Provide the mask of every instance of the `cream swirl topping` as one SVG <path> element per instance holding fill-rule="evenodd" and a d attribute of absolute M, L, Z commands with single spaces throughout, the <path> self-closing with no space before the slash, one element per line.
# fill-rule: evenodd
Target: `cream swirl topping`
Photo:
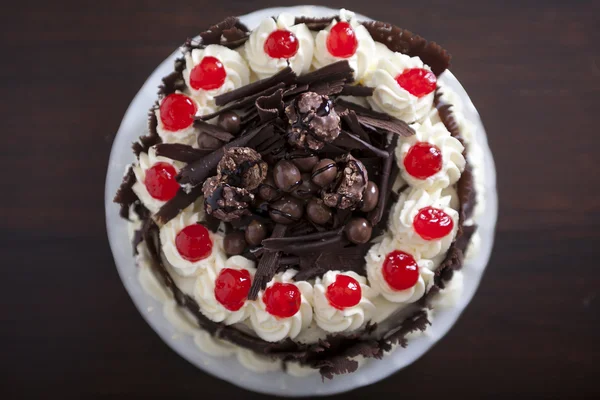
<path fill-rule="evenodd" d="M 322 278 L 317 278 L 314 285 L 314 317 L 318 326 L 326 331 L 331 332 L 353 331 L 359 328 L 369 321 L 375 311 L 375 307 L 369 299 L 373 296 L 373 292 L 367 284 L 366 278 L 353 272 L 328 271 Z M 345 308 L 341 310 L 332 306 L 327 297 L 327 288 L 334 283 L 339 275 L 344 275 L 352 277 L 359 283 L 362 294 L 359 303 L 354 306 Z"/>
<path fill-rule="evenodd" d="M 389 227 L 396 240 L 405 245 L 415 257 L 432 258 L 447 251 L 451 244 L 457 232 L 459 215 L 457 211 L 450 207 L 452 196 L 450 195 L 442 196 L 442 190 L 429 192 L 419 188 L 413 188 L 408 192 L 403 192 L 392 210 L 389 222 Z M 439 239 L 429 240 L 424 239 L 415 231 L 414 224 L 414 220 L 420 210 L 426 207 L 432 207 L 440 209 L 452 219 L 453 225 L 452 230 L 445 236 Z"/>
<path fill-rule="evenodd" d="M 339 21 L 348 22 L 353 29 L 358 42 L 358 46 L 355 53 L 351 56 L 347 58 L 336 57 L 330 53 L 327 46 L 327 42 L 331 29 L 340 22 L 334 19 L 330 25 L 325 29 L 318 32 L 315 38 L 315 43 L 314 58 L 312 62 L 313 67 L 317 69 L 341 60 L 346 60 L 354 71 L 354 75 L 355 81 L 359 82 L 370 72 L 375 69 L 378 60 L 376 46 L 374 41 L 364 26 L 358 22 L 353 12 L 342 9 L 339 16 Z"/>
<path fill-rule="evenodd" d="M 367 98 L 372 108 L 377 111 L 383 112 L 410 123 L 417 121 L 421 121 L 432 110 L 435 90 L 420 98 L 415 96 L 400 86 L 396 80 L 397 76 L 407 69 L 418 68 L 430 70 L 430 68 L 421 61 L 419 57 L 411 57 L 407 55 L 396 52 L 387 57 L 379 58 L 376 70 L 365 79 L 365 84 L 375 88 L 372 96 Z"/>
<path fill-rule="evenodd" d="M 214 97 L 241 87 L 247 85 L 250 81 L 250 71 L 246 62 L 242 56 L 236 51 L 220 45 L 209 45 L 202 49 L 195 49 L 185 54 L 186 66 L 182 74 L 189 92 L 198 105 L 198 115 L 206 114 L 215 110 Z M 213 57 L 219 60 L 225 69 L 226 75 L 225 79 L 222 85 L 215 89 L 206 90 L 193 88 L 190 81 L 190 75 L 193 69 L 200 64 L 205 57 Z"/>
<path fill-rule="evenodd" d="M 464 148 L 460 141 L 451 135 L 442 122 L 432 123 L 430 119 L 426 119 L 422 125 L 417 123 L 410 126 L 415 130 L 415 135 L 406 138 L 402 138 L 396 149 L 396 158 L 401 171 L 402 176 L 407 183 L 414 187 L 430 190 L 442 189 L 454 184 L 458 181 L 465 167 L 466 162 L 462 153 Z M 442 162 L 440 170 L 425 179 L 421 179 L 413 176 L 405 169 L 404 162 L 407 154 L 412 147 L 418 143 L 427 143 L 435 146 L 440 150 L 441 154 Z"/>
<path fill-rule="evenodd" d="M 373 245 L 365 257 L 366 261 L 366 267 L 369 283 L 373 289 L 378 291 L 386 300 L 396 303 L 413 303 L 420 299 L 430 288 L 433 283 L 434 271 L 434 264 L 431 260 L 415 258 L 419 271 L 419 277 L 415 285 L 407 289 L 401 290 L 397 290 L 391 287 L 384 277 L 382 272 L 383 264 L 388 254 L 396 250 L 405 252 L 414 256 L 409 248 L 401 244 L 389 235 L 386 235 L 380 243 Z"/>
<path fill-rule="evenodd" d="M 152 213 L 156 213 L 166 202 L 155 198 L 150 195 L 145 184 L 146 172 L 157 163 L 162 162 L 173 166 L 177 173 L 185 165 L 184 163 L 160 156 L 156 155 L 156 147 L 154 146 L 148 150 L 148 153 L 140 153 L 139 158 L 137 163 L 133 165 L 133 169 L 136 179 L 132 189 L 146 208 Z"/>
<path fill-rule="evenodd" d="M 253 302 L 250 317 L 251 326 L 259 337 L 264 340 L 270 342 L 276 342 L 288 337 L 294 339 L 302 330 L 307 328 L 311 323 L 313 316 L 312 302 L 313 292 L 312 286 L 306 281 L 295 282 L 291 279 L 296 275 L 297 271 L 291 269 L 276 275 L 267 285 L 267 289 L 277 282 L 284 283 L 291 283 L 295 284 L 301 293 L 301 304 L 299 309 L 293 316 L 286 318 L 279 318 L 270 314 L 266 310 L 266 305 L 263 300 L 264 291 L 260 291 L 257 300 Z"/>
<path fill-rule="evenodd" d="M 190 225 L 195 224 L 204 219 L 203 197 L 200 197 L 196 202 L 186 208 L 176 217 L 172 219 L 160 228 L 160 238 L 163 257 L 174 270 L 178 274 L 182 276 L 189 276 L 196 275 L 205 270 L 210 269 L 214 271 L 222 269 L 226 259 L 225 253 L 223 247 L 223 236 L 208 231 L 210 239 L 212 242 L 212 249 L 209 256 L 198 261 L 191 261 L 184 258 L 177 249 L 176 240 L 178 234 L 185 228 Z"/>
<path fill-rule="evenodd" d="M 237 270 L 247 270 L 252 278 L 256 271 L 254 262 L 241 256 L 233 256 L 228 259 L 220 269 L 218 264 L 216 268 L 207 268 L 197 278 L 194 285 L 194 297 L 200 306 L 200 310 L 206 317 L 215 322 L 222 322 L 229 325 L 242 321 L 247 318 L 249 311 L 249 303 L 247 300 L 242 307 L 235 311 L 228 310 L 222 304 L 218 302 L 215 296 L 215 282 L 222 269 L 227 268 Z"/>
<path fill-rule="evenodd" d="M 294 72 L 299 75 L 309 71 L 313 57 L 314 45 L 313 35 L 305 24 L 300 24 L 294 25 L 295 19 L 293 15 L 286 13 L 281 13 L 277 19 L 269 18 L 265 19 L 261 23 L 251 34 L 248 40 L 245 44 L 245 54 L 251 69 L 257 76 L 260 80 L 275 74 L 289 65 Z M 298 50 L 295 55 L 288 59 L 282 58 L 274 58 L 268 55 L 265 51 L 265 43 L 270 34 L 277 30 L 287 30 L 291 32 L 296 36 L 299 45 Z"/>
<path fill-rule="evenodd" d="M 157 119 L 157 132 L 163 143 L 180 143 L 196 147 L 197 137 L 197 129 L 195 129 L 193 124 L 186 128 L 173 131 L 166 128 L 161 118 L 160 112 L 160 108 L 156 108 L 154 111 Z M 200 103 L 194 98 L 190 97 L 196 105 L 197 109 L 196 115 L 201 115 L 210 113 L 215 111 L 215 107 Z M 190 95 L 177 90 L 175 93 L 179 94 Z M 165 100 L 162 98 L 161 102 Z"/>

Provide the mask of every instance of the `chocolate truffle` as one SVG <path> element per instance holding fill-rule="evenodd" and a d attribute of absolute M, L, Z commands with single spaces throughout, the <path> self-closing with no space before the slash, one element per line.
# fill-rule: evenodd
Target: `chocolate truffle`
<path fill-rule="evenodd" d="M 319 160 L 318 156 L 314 155 L 315 154 L 305 152 L 300 150 L 296 150 L 289 154 L 289 158 L 298 168 L 302 172 L 311 172 L 314 166 Z"/>
<path fill-rule="evenodd" d="M 286 160 L 280 160 L 275 166 L 273 170 L 273 178 L 276 186 L 280 189 L 285 192 L 290 192 L 297 186 L 302 182 L 301 174 L 297 166 L 291 162 Z"/>
<path fill-rule="evenodd" d="M 333 141 L 339 136 L 340 130 L 340 118 L 337 114 L 330 99 L 326 96 L 311 92 L 307 92 L 297 96 L 293 103 L 286 107 L 285 112 L 288 118 L 290 127 L 288 130 L 288 142 L 298 148 L 308 148 L 314 150 L 318 150 L 323 148 L 325 144 Z"/>
<path fill-rule="evenodd" d="M 217 123 L 219 127 L 232 134 L 236 135 L 240 132 L 241 128 L 241 122 L 240 118 L 236 113 L 232 111 L 222 113 L 218 118 Z"/>
<path fill-rule="evenodd" d="M 240 231 L 236 231 L 228 234 L 224 237 L 223 242 L 223 247 L 226 254 L 230 256 L 242 254 L 245 249 L 246 249 L 247 245 L 244 235 L 244 232 Z"/>
<path fill-rule="evenodd" d="M 342 166 L 336 177 L 335 184 L 330 186 L 328 190 L 322 192 L 322 197 L 326 205 L 342 209 L 355 209 L 362 200 L 364 190 L 368 182 L 368 177 L 366 169 L 362 163 L 351 155 L 347 154 L 338 159 L 338 163 Z"/>
<path fill-rule="evenodd" d="M 377 205 L 379 197 L 379 190 L 377 185 L 374 182 L 370 181 L 367 184 L 367 185 L 363 194 L 363 199 L 362 206 L 360 210 L 364 212 L 369 212 L 373 210 Z"/>
<path fill-rule="evenodd" d="M 311 178 L 311 174 L 307 173 L 302 173 L 302 180 L 301 184 L 296 187 L 291 193 L 291 195 L 299 199 L 306 200 L 310 198 L 314 195 L 317 194 L 320 189 L 320 187 L 313 182 Z"/>
<path fill-rule="evenodd" d="M 328 185 L 336 178 L 337 172 L 337 166 L 334 160 L 328 159 L 322 159 L 313 167 L 312 174 L 312 181 L 320 187 L 324 187 Z"/>
<path fill-rule="evenodd" d="M 366 219 L 362 218 L 352 218 L 346 225 L 344 229 L 347 237 L 350 241 L 356 244 L 362 244 L 366 243 L 370 240 L 372 232 L 372 226 Z"/>
<path fill-rule="evenodd" d="M 324 204 L 322 200 L 314 198 L 307 203 L 306 208 L 306 213 L 309 220 L 318 225 L 323 225 L 330 221 L 332 217 L 332 212 L 330 208 Z"/>
<path fill-rule="evenodd" d="M 203 186 L 204 202 L 206 213 L 215 217 L 223 221 L 229 222 L 245 215 L 250 215 L 249 207 L 255 196 L 247 190 L 242 188 L 232 186 L 219 180 L 217 175 L 206 180 Z"/>
<path fill-rule="evenodd" d="M 266 178 L 268 166 L 262 159 L 259 153 L 252 149 L 247 147 L 231 147 L 226 150 L 217 167 L 217 173 L 221 180 L 229 185 L 250 190 L 256 189 Z"/>
<path fill-rule="evenodd" d="M 271 204 L 269 210 L 269 215 L 274 222 L 284 224 L 288 224 L 299 221 L 302 216 L 304 211 L 303 203 L 301 201 L 290 196 L 285 196 Z"/>
<path fill-rule="evenodd" d="M 261 222 L 257 220 L 253 220 L 247 227 L 245 233 L 245 239 L 247 243 L 253 246 L 257 246 L 261 244 L 262 240 L 266 239 L 267 233 L 267 229 L 265 225 Z"/>

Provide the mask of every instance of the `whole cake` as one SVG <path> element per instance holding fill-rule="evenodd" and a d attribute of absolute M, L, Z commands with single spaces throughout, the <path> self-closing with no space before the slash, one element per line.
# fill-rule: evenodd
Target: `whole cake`
<path fill-rule="evenodd" d="M 450 306 L 459 294 L 463 277 L 460 270 L 476 229 L 472 216 L 475 205 L 482 202 L 474 189 L 480 176 L 477 144 L 453 92 L 440 84 L 438 77 L 449 67 L 450 55 L 438 45 L 391 24 L 357 20 L 352 12 L 341 10 L 339 15 L 321 19 L 285 14 L 263 20 L 253 32 L 232 16 L 185 43 L 172 73 L 164 78 L 156 103 L 149 112 L 149 132 L 132 146 L 137 159 L 129 166 L 115 200 L 128 220 L 142 287 L 162 303 L 166 318 L 182 333 L 191 335 L 200 350 L 212 355 L 236 355 L 242 364 L 258 372 L 282 369 L 297 376 L 319 371 L 326 378 L 356 370 L 366 358 L 380 358 L 428 328 L 438 308 Z"/>

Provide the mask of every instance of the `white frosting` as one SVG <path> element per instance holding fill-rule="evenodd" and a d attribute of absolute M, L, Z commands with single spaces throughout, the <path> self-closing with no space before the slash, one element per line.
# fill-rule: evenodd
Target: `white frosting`
<path fill-rule="evenodd" d="M 163 162 L 172 165 L 177 173 L 186 164 L 184 163 L 160 156 L 156 156 L 156 148 L 154 146 L 149 149 L 148 153 L 141 153 L 137 162 L 133 166 L 133 171 L 137 180 L 132 187 L 132 189 L 146 208 L 152 213 L 156 213 L 166 202 L 152 197 L 148 191 L 144 182 L 146 177 L 146 171 L 159 162 Z"/>
<path fill-rule="evenodd" d="M 367 281 L 364 277 L 352 272 L 327 271 L 322 278 L 317 278 L 314 285 L 313 300 L 314 298 L 314 318 L 319 327 L 328 332 L 333 332 L 352 331 L 358 329 L 368 322 L 375 311 L 375 307 L 369 298 L 373 296 L 371 288 L 367 285 Z M 334 283 L 338 275 L 347 275 L 357 280 L 360 285 L 362 294 L 360 301 L 357 305 L 341 310 L 331 306 L 326 296 L 327 287 Z"/>
<path fill-rule="evenodd" d="M 185 54 L 186 66 L 182 74 L 192 98 L 197 102 L 199 109 L 197 115 L 202 115 L 210 113 L 216 110 L 214 102 L 214 97 L 244 86 L 250 82 L 250 71 L 246 62 L 242 56 L 236 51 L 220 45 L 209 45 L 202 49 L 195 49 Z M 209 90 L 195 89 L 190 85 L 190 74 L 193 68 L 201 63 L 202 59 L 207 56 L 216 57 L 222 64 L 226 73 L 226 77 L 223 85 L 218 88 Z"/>
<path fill-rule="evenodd" d="M 397 76 L 407 69 L 420 68 L 430 70 L 430 68 L 421 61 L 419 57 L 410 57 L 404 54 L 398 53 L 394 53 L 387 57 L 380 58 L 377 65 L 376 70 L 365 79 L 365 85 L 375 88 L 373 95 L 367 99 L 374 110 L 383 112 L 410 123 L 416 121 L 420 121 L 429 114 L 433 106 L 434 91 L 420 98 L 413 95 L 399 85 L 396 80 Z"/>
<path fill-rule="evenodd" d="M 194 285 L 194 297 L 200 306 L 200 310 L 206 317 L 215 322 L 222 322 L 227 325 L 230 325 L 242 321 L 248 317 L 249 313 L 248 311 L 250 307 L 248 300 L 238 311 L 230 311 L 215 299 L 215 282 L 222 268 L 228 268 L 238 270 L 247 270 L 253 278 L 256 271 L 254 262 L 241 256 L 233 256 L 226 261 L 222 267 L 218 264 L 216 268 L 208 268 L 198 276 Z"/>
<path fill-rule="evenodd" d="M 442 190 L 437 190 L 432 192 L 428 192 L 422 189 L 413 188 L 409 191 L 406 191 L 402 193 L 398 201 L 394 206 L 389 221 L 389 228 L 395 239 L 409 249 L 412 254 L 419 258 L 432 258 L 447 251 L 455 237 L 458 227 L 459 216 L 457 211 L 450 207 L 451 196 L 442 196 Z M 415 230 L 413 225 L 414 219 L 418 212 L 423 208 L 429 206 L 440 209 L 448 215 L 453 220 L 453 227 L 450 233 L 440 239 L 430 240 L 423 239 Z"/>
<path fill-rule="evenodd" d="M 414 187 L 430 190 L 442 189 L 454 184 L 458 181 L 465 167 L 466 162 L 462 153 L 464 148 L 460 141 L 451 135 L 442 122 L 433 123 L 427 118 L 422 125 L 417 123 L 410 126 L 415 130 L 416 134 L 405 138 L 403 137 L 396 148 L 396 158 L 401 171 L 402 176 L 408 184 Z M 409 174 L 404 167 L 404 160 L 411 147 L 420 142 L 428 143 L 435 146 L 441 151 L 442 161 L 441 169 L 436 173 L 424 179 L 417 178 Z"/>
<path fill-rule="evenodd" d="M 260 291 L 257 300 L 252 303 L 252 308 L 250 316 L 251 326 L 259 337 L 264 340 L 270 342 L 274 342 L 282 340 L 288 337 L 294 339 L 301 331 L 309 326 L 313 317 L 312 304 L 312 287 L 309 283 L 304 281 L 296 282 L 292 280 L 297 271 L 293 270 L 287 270 L 286 272 L 278 274 L 267 284 L 267 289 L 272 286 L 275 282 L 288 283 L 292 283 L 296 285 L 301 293 L 301 302 L 300 309 L 293 316 L 286 318 L 278 318 L 268 313 L 263 298 L 264 291 Z"/>
<path fill-rule="evenodd" d="M 197 138 L 197 130 L 195 129 L 193 124 L 186 128 L 174 131 L 166 129 L 162 121 L 160 114 L 160 108 L 156 108 L 155 113 L 157 120 L 157 132 L 163 143 L 180 143 L 192 146 L 196 146 Z M 210 107 L 202 104 L 192 98 L 196 105 L 197 109 L 196 115 L 201 115 L 215 111 L 214 107 Z M 180 91 L 176 91 L 177 94 L 187 94 Z M 165 99 L 161 99 L 162 102 Z"/>
<path fill-rule="evenodd" d="M 150 263 L 151 258 L 147 248 L 142 242 L 137 247 L 138 254 L 136 256 L 136 263 L 138 267 L 138 280 L 144 291 L 156 300 L 163 303 L 172 298 L 172 294 L 166 288 L 162 282 L 155 273 L 151 261 Z"/>
<path fill-rule="evenodd" d="M 413 254 L 410 249 L 400 243 L 387 234 L 382 241 L 371 248 L 366 256 L 366 267 L 369 283 L 373 289 L 377 291 L 388 300 L 395 303 L 412 303 L 418 300 L 429 290 L 433 283 L 434 271 L 434 263 L 430 260 L 424 259 L 420 259 Z M 382 270 L 383 264 L 387 255 L 396 250 L 400 250 L 412 255 L 417 263 L 419 271 L 419 279 L 413 287 L 403 290 L 395 290 L 388 284 L 383 275 Z"/>
<path fill-rule="evenodd" d="M 289 375 L 297 377 L 304 377 L 316 374 L 319 370 L 317 369 L 306 366 L 304 366 L 296 362 L 287 362 L 286 365 L 286 371 Z"/>
<path fill-rule="evenodd" d="M 194 316 L 189 313 L 185 308 L 180 307 L 174 299 L 170 299 L 163 303 L 163 313 L 165 317 L 177 332 L 189 335 L 193 335 L 195 331 L 200 329 Z"/>
<path fill-rule="evenodd" d="M 347 58 L 343 58 L 334 56 L 328 51 L 327 42 L 330 30 L 339 22 L 334 19 L 330 25 L 325 29 L 318 32 L 315 38 L 315 45 L 314 58 L 312 63 L 313 68 L 317 69 L 341 60 L 346 60 L 354 71 L 354 75 L 355 81 L 360 82 L 365 76 L 368 73 L 375 69 L 378 60 L 376 47 L 374 41 L 365 27 L 357 21 L 353 12 L 342 9 L 340 12 L 340 21 L 348 22 L 354 30 L 358 45 L 356 52 L 351 56 Z"/>
<path fill-rule="evenodd" d="M 212 356 L 221 357 L 226 357 L 234 354 L 239 347 L 228 341 L 214 337 L 204 330 L 199 329 L 194 332 L 193 337 L 194 342 L 200 350 Z"/>
<path fill-rule="evenodd" d="M 287 13 L 281 13 L 277 19 L 270 18 L 263 20 L 259 26 L 252 32 L 248 40 L 245 44 L 245 54 L 250 67 L 259 79 L 265 78 L 275 74 L 289 65 L 296 74 L 303 74 L 309 71 L 313 57 L 313 52 L 314 42 L 312 34 L 305 24 L 300 24 L 294 25 L 295 17 Z M 273 58 L 266 54 L 264 49 L 265 41 L 272 32 L 277 30 L 287 30 L 293 33 L 297 38 L 299 45 L 297 53 L 292 57 L 288 59 L 283 59 Z"/>
<path fill-rule="evenodd" d="M 250 350 L 242 348 L 238 348 L 237 355 L 238 361 L 245 367 L 255 372 L 262 373 L 278 371 L 282 368 L 282 362 L 276 359 L 268 358 L 270 357 L 261 356 L 254 352 Z"/>
<path fill-rule="evenodd" d="M 207 257 L 198 261 L 191 261 L 183 258 L 177 249 L 176 244 L 176 238 L 180 231 L 190 225 L 195 224 L 202 220 L 204 215 L 203 206 L 203 198 L 199 198 L 196 202 L 185 209 L 176 217 L 165 224 L 160 230 L 160 238 L 163 256 L 176 273 L 182 276 L 186 276 L 195 275 L 207 269 L 220 270 L 225 262 L 226 258 L 223 248 L 223 236 L 208 231 L 213 244 L 211 254 Z"/>

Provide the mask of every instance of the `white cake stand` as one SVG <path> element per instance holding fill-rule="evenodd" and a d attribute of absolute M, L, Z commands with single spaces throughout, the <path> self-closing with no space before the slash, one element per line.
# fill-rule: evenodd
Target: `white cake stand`
<path fill-rule="evenodd" d="M 420 357 L 448 332 L 472 298 L 488 261 L 492 249 L 497 212 L 497 200 L 494 162 L 487 141 L 484 129 L 478 114 L 464 89 L 449 70 L 440 77 L 441 81 L 454 90 L 464 103 L 464 113 L 467 119 L 476 125 L 476 138 L 484 153 L 486 213 L 476 221 L 481 241 L 478 253 L 464 265 L 464 288 L 460 298 L 455 306 L 437 312 L 433 325 L 429 327 L 426 334 L 412 339 L 406 349 L 399 349 L 380 360 L 368 360 L 357 372 L 322 382 L 318 374 L 300 378 L 291 376 L 283 372 L 255 373 L 242 366 L 235 357 L 216 358 L 201 352 L 194 344 L 190 336 L 175 335 L 175 330 L 160 311 L 161 305 L 144 292 L 137 279 L 137 272 L 127 231 L 127 223 L 118 216 L 118 206 L 111 201 L 121 182 L 126 166 L 135 160 L 130 146 L 147 128 L 147 112 L 155 101 L 157 90 L 162 78 L 172 72 L 174 59 L 179 56 L 179 51 L 174 51 L 149 77 L 131 103 L 122 121 L 112 147 L 107 173 L 105 189 L 105 208 L 108 237 L 118 272 L 137 309 L 163 341 L 181 356 L 202 370 L 219 378 L 246 389 L 267 394 L 286 396 L 310 396 L 340 393 L 374 383 L 411 364 Z M 286 11 L 296 15 L 321 17 L 335 15 L 339 12 L 329 8 L 313 6 L 263 9 L 241 17 L 242 22 L 251 29 L 257 26 L 262 19 Z M 369 18 L 357 16 L 365 21 Z"/>

